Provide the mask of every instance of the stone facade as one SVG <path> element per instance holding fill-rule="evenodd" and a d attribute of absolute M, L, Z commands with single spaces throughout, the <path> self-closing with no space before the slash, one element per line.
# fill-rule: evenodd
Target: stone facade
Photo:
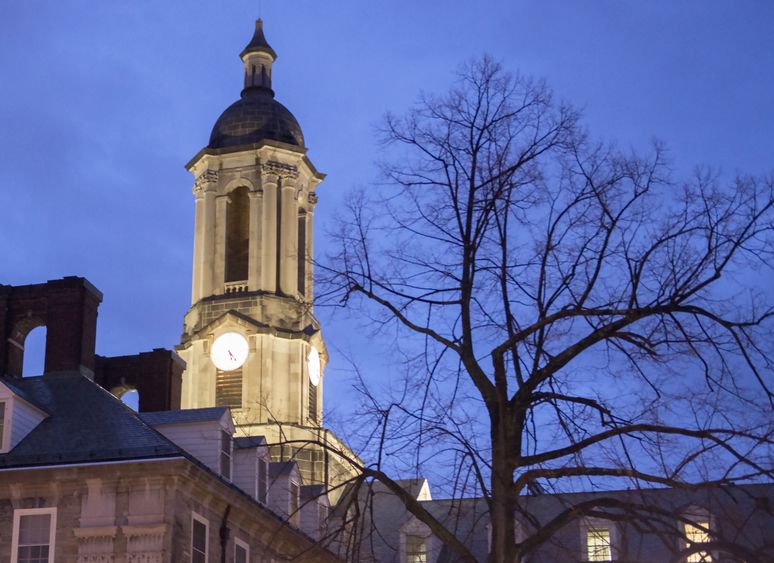
<path fill-rule="evenodd" d="M 56 563 L 175 563 L 191 560 L 191 539 L 192 513 L 208 521 L 208 561 L 221 561 L 221 552 L 225 549 L 226 561 L 233 561 L 235 537 L 250 548 L 251 561 L 274 561 L 291 560 L 329 562 L 336 560 L 330 553 L 315 545 L 310 538 L 255 502 L 238 489 L 218 479 L 188 459 L 171 459 L 48 469 L 30 469 L 0 472 L 0 561 L 11 561 L 13 513 L 15 509 L 56 507 Z"/>

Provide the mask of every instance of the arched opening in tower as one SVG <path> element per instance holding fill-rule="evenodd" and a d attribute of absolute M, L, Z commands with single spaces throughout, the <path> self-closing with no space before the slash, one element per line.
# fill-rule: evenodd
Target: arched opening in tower
<path fill-rule="evenodd" d="M 244 281 L 248 279 L 249 246 L 249 204 L 248 189 L 244 187 L 238 187 L 229 194 L 229 203 L 227 207 L 226 228 L 225 275 L 225 282 L 231 282 Z"/>
<path fill-rule="evenodd" d="M 22 377 L 43 375 L 45 369 L 45 359 L 47 332 L 47 328 L 44 324 L 34 328 L 27 334 L 23 344 L 23 360 Z"/>

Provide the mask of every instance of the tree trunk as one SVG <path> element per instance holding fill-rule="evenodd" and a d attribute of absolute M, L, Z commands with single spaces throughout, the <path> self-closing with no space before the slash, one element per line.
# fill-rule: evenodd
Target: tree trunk
<path fill-rule="evenodd" d="M 493 563 L 517 563 L 519 559 L 516 553 L 515 546 L 514 514 L 515 510 L 515 485 L 513 476 L 514 442 L 508 418 L 503 412 L 507 412 L 501 404 L 491 411 L 492 417 L 491 433 L 492 447 L 491 501 L 490 517 L 491 535 L 491 544 L 488 562 Z"/>

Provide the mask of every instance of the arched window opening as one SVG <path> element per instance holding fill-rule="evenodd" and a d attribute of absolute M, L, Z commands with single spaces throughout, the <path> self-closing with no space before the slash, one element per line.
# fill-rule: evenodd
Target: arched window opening
<path fill-rule="evenodd" d="M 111 392 L 113 394 L 129 407 L 137 413 L 139 410 L 139 406 L 140 398 L 138 390 L 136 388 L 129 386 L 123 386 L 112 389 Z"/>
<path fill-rule="evenodd" d="M 45 368 L 45 357 L 47 330 L 45 326 L 37 326 L 30 331 L 25 338 L 23 346 L 22 375 L 23 377 L 43 375 Z"/>
<path fill-rule="evenodd" d="M 307 244 L 306 235 L 306 218 L 307 218 L 305 210 L 300 210 L 298 217 L 298 247 L 297 270 L 297 282 L 298 292 L 302 298 L 306 296 L 306 267 L 307 257 L 306 248 Z"/>
<path fill-rule="evenodd" d="M 226 226 L 225 273 L 225 282 L 244 281 L 248 279 L 249 243 L 249 202 L 248 189 L 244 187 L 238 187 L 230 193 L 227 209 Z"/>

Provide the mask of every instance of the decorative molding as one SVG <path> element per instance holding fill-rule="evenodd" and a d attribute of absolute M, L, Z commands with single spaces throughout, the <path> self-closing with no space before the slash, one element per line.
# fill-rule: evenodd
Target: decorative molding
<path fill-rule="evenodd" d="M 117 530 L 116 526 L 108 526 L 106 527 L 95 527 L 77 528 L 72 530 L 78 541 L 78 546 L 77 563 L 112 563 L 115 561 L 114 548 L 114 542 Z"/>
<path fill-rule="evenodd" d="M 317 192 L 309 192 L 307 196 L 307 200 L 309 204 L 315 205 L 318 201 L 318 197 L 316 193 Z"/>
<path fill-rule="evenodd" d="M 272 174 L 282 178 L 289 178 L 293 179 L 297 178 L 299 174 L 296 166 L 275 161 L 267 161 L 261 165 L 261 169 L 264 174 Z"/>
<path fill-rule="evenodd" d="M 122 527 L 122 530 L 127 539 L 127 546 L 126 563 L 163 563 L 164 550 L 163 549 L 164 539 L 167 529 L 167 525 L 163 524 L 129 526 Z"/>
<path fill-rule="evenodd" d="M 219 177 L 219 174 L 217 170 L 206 170 L 199 175 L 195 180 L 194 185 L 193 192 L 197 194 L 203 191 L 206 191 L 208 186 L 217 182 Z"/>

